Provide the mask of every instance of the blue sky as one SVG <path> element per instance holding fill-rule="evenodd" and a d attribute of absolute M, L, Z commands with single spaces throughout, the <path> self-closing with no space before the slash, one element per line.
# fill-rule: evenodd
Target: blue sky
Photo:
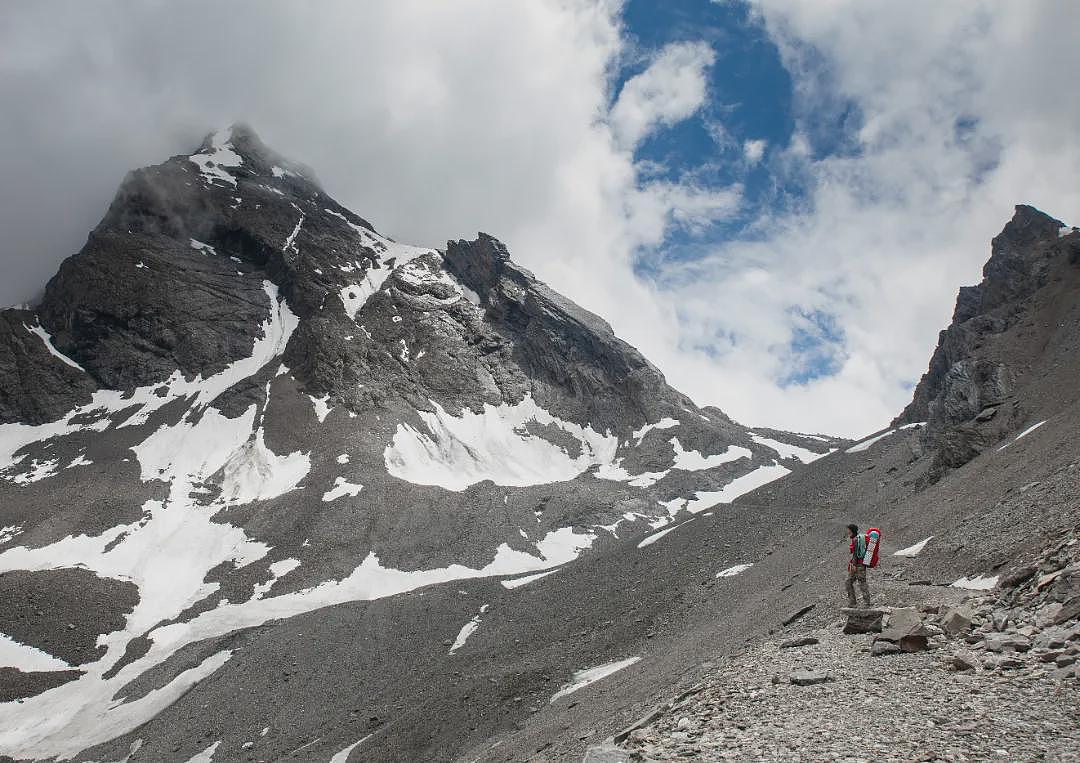
<path fill-rule="evenodd" d="M 807 189 L 797 174 L 786 175 L 782 180 L 770 170 L 772 149 L 789 145 L 796 128 L 793 106 L 793 82 L 776 46 L 746 3 L 703 0 L 677 0 L 661 3 L 648 0 L 632 0 L 623 7 L 622 19 L 632 46 L 613 83 L 616 96 L 629 79 L 644 72 L 656 52 L 673 43 L 704 42 L 715 52 L 715 61 L 705 69 L 707 98 L 693 116 L 653 132 L 634 149 L 634 160 L 647 167 L 646 177 L 687 182 L 706 188 L 740 187 L 740 203 L 735 213 L 701 226 L 671 228 L 662 244 L 639 252 L 635 260 L 635 272 L 644 279 L 660 278 L 673 261 L 693 261 L 719 243 L 760 236 L 754 225 L 766 212 L 771 215 L 808 203 Z M 808 311 L 793 309 L 797 324 L 788 348 L 792 366 L 777 379 L 781 386 L 804 383 L 837 372 L 844 335 L 833 315 L 819 309 Z M 815 115 L 814 144 L 818 157 L 843 151 L 856 118 L 851 105 Z M 699 349 L 707 354 L 715 350 L 717 341 L 703 343 Z M 761 156 L 748 157 L 748 144 L 755 145 Z"/>

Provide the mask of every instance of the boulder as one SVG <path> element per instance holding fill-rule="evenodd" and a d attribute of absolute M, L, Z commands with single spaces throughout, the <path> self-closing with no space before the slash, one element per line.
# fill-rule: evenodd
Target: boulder
<path fill-rule="evenodd" d="M 898 644 L 888 641 L 884 641 L 877 637 L 874 642 L 871 649 L 871 656 L 877 657 L 898 654 L 904 651 Z"/>
<path fill-rule="evenodd" d="M 809 604 L 798 609 L 788 614 L 782 621 L 782 625 L 786 626 L 791 624 L 802 617 L 814 608 L 815 604 Z"/>
<path fill-rule="evenodd" d="M 914 652 L 927 650 L 930 635 L 923 623 L 919 614 L 913 607 L 904 609 L 896 609 L 889 613 L 887 623 L 877 638 L 877 642 L 889 642 L 894 644 L 901 650 L 907 652 Z"/>
<path fill-rule="evenodd" d="M 1054 624 L 1060 625 L 1068 622 L 1071 620 L 1080 618 L 1080 595 L 1070 599 L 1063 604 L 1057 614 L 1054 620 Z"/>
<path fill-rule="evenodd" d="M 950 609 L 940 620 L 941 628 L 952 637 L 970 630 L 972 623 L 973 613 L 971 609 L 965 606 Z"/>
<path fill-rule="evenodd" d="M 794 638 L 783 641 L 779 644 L 780 648 L 793 648 L 818 644 L 820 640 L 814 637 L 807 636 L 803 637 Z"/>
<path fill-rule="evenodd" d="M 979 667 L 979 661 L 977 657 L 969 651 L 956 651 L 952 656 L 949 663 L 953 669 L 959 671 L 974 670 Z"/>
<path fill-rule="evenodd" d="M 841 611 L 848 616 L 843 631 L 846 634 L 880 633 L 882 629 L 882 623 L 885 611 L 877 609 L 843 608 Z"/>
<path fill-rule="evenodd" d="M 1001 588 L 1014 588 L 1028 582 L 1037 571 L 1037 567 L 1026 565 L 1021 567 L 1014 567 L 1008 572 L 998 578 L 998 586 Z"/>
<path fill-rule="evenodd" d="M 1015 652 L 1026 652 L 1030 650 L 1032 646 L 1031 640 L 1018 634 L 1012 633 L 991 633 L 986 636 L 983 642 L 983 646 L 987 651 L 996 653 Z"/>
<path fill-rule="evenodd" d="M 824 683 L 832 680 L 831 676 L 826 672 L 822 671 L 802 670 L 794 670 L 789 675 L 789 682 L 794 685 L 801 686 L 806 686 Z"/>

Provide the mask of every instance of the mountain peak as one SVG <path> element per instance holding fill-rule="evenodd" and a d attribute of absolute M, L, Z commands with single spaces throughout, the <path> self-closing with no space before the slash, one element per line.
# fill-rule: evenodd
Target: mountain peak
<path fill-rule="evenodd" d="M 229 182 L 242 167 L 256 175 L 265 175 L 277 178 L 298 177 L 320 187 L 317 177 L 311 168 L 287 158 L 267 146 L 251 126 L 243 122 L 238 122 L 208 133 L 197 150 L 190 155 L 189 159 L 200 167 L 208 177 L 215 177 L 224 182 Z"/>

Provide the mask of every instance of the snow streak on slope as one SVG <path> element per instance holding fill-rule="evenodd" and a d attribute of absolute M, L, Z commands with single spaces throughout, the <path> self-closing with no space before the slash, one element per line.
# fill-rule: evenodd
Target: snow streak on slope
<path fill-rule="evenodd" d="M 575 672 L 570 683 L 565 685 L 550 698 L 549 703 L 553 703 L 557 700 L 606 677 L 639 661 L 640 657 L 635 656 L 624 660 L 611 662 L 606 664 Z"/>
<path fill-rule="evenodd" d="M 457 492 L 486 479 L 503 486 L 526 486 L 571 480 L 595 464 L 611 464 L 618 445 L 618 438 L 557 418 L 539 406 L 528 394 L 519 404 L 485 405 L 481 414 L 465 409 L 455 417 L 433 401 L 435 412 L 417 412 L 429 432 L 423 433 L 406 424 L 399 425 L 391 443 L 384 451 L 385 466 L 391 475 L 415 484 L 436 485 Z M 580 454 L 572 457 L 565 449 L 527 431 L 529 423 L 555 426 L 580 443 Z"/>
<path fill-rule="evenodd" d="M 1030 434 L 1045 424 L 1048 420 L 1042 420 L 1020 432 L 1014 439 L 1002 445 L 997 449 L 1000 451 L 1007 449 L 1011 445 Z"/>
<path fill-rule="evenodd" d="M 895 551 L 893 555 L 903 557 L 916 557 L 933 537 L 933 535 L 911 546 Z"/>
<path fill-rule="evenodd" d="M 890 436 L 900 431 L 923 426 L 925 422 L 918 422 L 904 425 L 896 429 L 892 429 L 885 432 L 862 441 L 848 448 L 845 452 L 851 454 L 865 451 L 877 442 Z"/>
<path fill-rule="evenodd" d="M 750 563 L 745 563 L 739 564 L 727 568 L 717 573 L 715 577 L 720 578 L 733 577 L 749 569 L 753 565 Z"/>
<path fill-rule="evenodd" d="M 390 240 L 351 222 L 341 214 L 328 209 L 326 212 L 340 219 L 354 231 L 365 247 L 381 252 L 377 266 L 356 264 L 348 264 L 341 269 L 345 272 L 363 271 L 363 277 L 360 282 L 344 286 L 339 291 L 339 295 L 349 316 L 354 319 L 372 294 L 377 292 L 394 269 L 399 268 L 424 254 L 435 253 L 432 249 L 401 244 Z"/>
<path fill-rule="evenodd" d="M 79 364 L 67 356 L 57 350 L 53 344 L 51 335 L 40 325 L 36 325 L 32 327 L 24 323 L 24 328 L 31 333 L 39 337 L 42 341 L 49 353 L 71 367 L 86 373 L 85 369 Z"/>
<path fill-rule="evenodd" d="M 479 613 L 462 627 L 448 653 L 453 654 L 463 646 L 471 635 L 479 628 L 482 616 L 487 610 L 489 606 L 487 603 L 481 606 Z"/>
<path fill-rule="evenodd" d="M 822 457 L 829 453 L 817 453 L 810 450 L 786 443 L 781 442 L 752 433 L 750 435 L 754 442 L 769 448 L 777 452 L 782 459 L 795 458 L 805 464 L 807 464 Z"/>

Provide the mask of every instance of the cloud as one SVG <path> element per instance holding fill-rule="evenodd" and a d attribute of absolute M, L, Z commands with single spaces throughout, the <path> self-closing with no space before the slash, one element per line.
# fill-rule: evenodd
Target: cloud
<path fill-rule="evenodd" d="M 708 44 L 697 42 L 672 43 L 664 47 L 645 71 L 629 79 L 622 88 L 610 114 L 610 120 L 617 145 L 625 149 L 632 149 L 657 127 L 676 123 L 690 116 L 701 107 L 706 97 L 706 81 L 705 70 L 715 62 L 715 53 Z"/>
<path fill-rule="evenodd" d="M 958 285 L 977 281 L 992 238 L 1019 202 L 1030 202 L 1071 223 L 1080 219 L 1080 100 L 1073 98 L 1080 7 L 996 2 L 896 4 L 885 0 L 831 0 L 827 7 L 786 0 L 758 0 L 755 13 L 781 53 L 796 90 L 796 130 L 789 145 L 752 146 L 712 111 L 706 128 L 741 165 L 758 161 L 781 196 L 796 185 L 810 190 L 794 210 L 761 209 L 742 238 L 703 245 L 696 260 L 665 257 L 665 242 L 672 230 L 700 236 L 714 222 L 746 211 L 740 186 L 708 187 L 691 176 L 677 181 L 633 157 L 633 149 L 652 133 L 703 111 L 714 54 L 706 44 L 682 41 L 654 53 L 647 68 L 613 94 L 614 76 L 628 49 L 616 2 L 507 3 L 496 1 L 297 4 L 273 1 L 134 3 L 100 1 L 91 5 L 47 2 L 0 5 L 0 177 L 0 256 L 5 266 L 0 303 L 23 301 L 45 282 L 61 258 L 79 248 L 127 170 L 193 149 L 208 129 L 240 119 L 251 122 L 270 146 L 315 168 L 328 192 L 396 239 L 433 246 L 483 230 L 503 238 L 517 259 L 568 296 L 601 315 L 660 367 L 674 386 L 749 423 L 858 435 L 882 426 L 903 407 L 950 312 Z M 842 135 L 831 118 L 842 107 L 853 114 Z M 643 257 L 657 265 L 644 280 L 633 270 Z"/>
<path fill-rule="evenodd" d="M 749 164 L 755 164 L 761 161 L 764 155 L 768 142 L 763 139 L 753 139 L 744 141 L 743 146 L 744 157 Z"/>
<path fill-rule="evenodd" d="M 811 191 L 806 203 L 793 213 L 762 212 L 750 237 L 717 245 L 701 260 L 667 267 L 661 285 L 665 299 L 678 306 L 680 348 L 659 364 L 695 398 L 718 402 L 736 417 L 799 428 L 858 434 L 884 425 L 910 397 L 910 386 L 925 369 L 939 329 L 948 323 L 958 285 L 977 282 L 992 238 L 1010 217 L 1014 203 L 1032 203 L 1067 221 L 1080 217 L 1080 101 L 1067 96 L 1080 60 L 1073 30 L 1080 27 L 1080 7 L 993 3 L 958 4 L 833 1 L 828 12 L 815 5 L 785 0 L 762 0 L 755 5 L 796 84 L 798 121 L 794 138 L 771 165 L 776 183 L 807 182 Z M 839 103 L 849 104 L 857 115 L 852 135 L 822 134 L 821 117 Z M 828 316 L 829 333 L 806 332 L 806 315 Z M 840 141 L 842 151 L 822 154 L 815 142 Z"/>

